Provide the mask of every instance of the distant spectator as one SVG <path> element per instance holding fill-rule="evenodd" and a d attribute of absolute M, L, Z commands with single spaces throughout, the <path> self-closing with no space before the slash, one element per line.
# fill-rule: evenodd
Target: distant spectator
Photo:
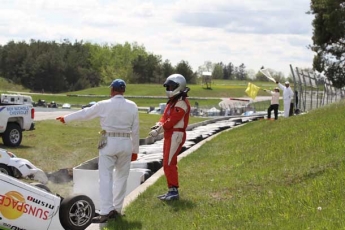
<path fill-rule="evenodd" d="M 285 86 L 284 86 L 280 83 L 277 81 L 276 80 L 276 84 L 278 84 L 279 88 L 283 90 L 283 94 L 284 108 L 284 117 L 289 117 L 291 103 L 292 97 L 293 99 L 294 94 L 290 86 L 290 84 L 287 80 L 285 83 Z"/>
<path fill-rule="evenodd" d="M 272 96 L 271 100 L 271 104 L 268 109 L 267 112 L 267 118 L 270 119 L 271 119 L 271 113 L 272 109 L 274 112 L 274 116 L 276 121 L 278 118 L 279 100 L 280 93 L 278 92 L 280 92 L 278 87 L 277 87 L 273 90 L 275 91 L 269 91 L 265 89 L 264 91 L 270 93 Z"/>

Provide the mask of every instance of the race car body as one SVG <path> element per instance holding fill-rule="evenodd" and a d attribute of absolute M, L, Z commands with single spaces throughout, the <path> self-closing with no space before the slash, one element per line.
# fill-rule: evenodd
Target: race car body
<path fill-rule="evenodd" d="M 37 186 L 30 185 L 10 176 L 0 173 L 0 229 L 43 230 L 61 230 L 65 229 L 74 230 L 79 230 L 86 229 L 90 224 L 95 212 L 94 206 L 91 199 L 84 195 L 75 195 L 64 199 L 61 197 L 48 192 Z"/>
<path fill-rule="evenodd" d="M 25 159 L 16 157 L 16 155 L 11 152 L 8 151 L 0 148 L 0 172 L 17 178 L 24 177 L 28 177 L 28 178 L 36 180 L 44 184 L 48 183 L 48 178 L 46 174 L 40 169 L 38 168 L 29 161 Z"/>

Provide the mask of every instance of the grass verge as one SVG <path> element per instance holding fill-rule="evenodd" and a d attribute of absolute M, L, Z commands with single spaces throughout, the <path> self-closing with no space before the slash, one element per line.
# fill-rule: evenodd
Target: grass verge
<path fill-rule="evenodd" d="M 179 201 L 169 202 L 161 202 L 155 197 L 166 191 L 166 185 L 165 178 L 161 178 L 125 209 L 126 216 L 114 222 L 110 221 L 105 229 L 109 230 L 116 229 L 341 229 L 345 226 L 344 215 L 344 191 L 343 187 L 345 180 L 344 172 L 345 168 L 344 153 L 345 129 L 341 122 L 345 119 L 344 108 L 344 101 L 315 110 L 305 115 L 296 116 L 286 119 L 282 118 L 277 121 L 262 121 L 252 122 L 238 129 L 230 130 L 219 135 L 179 162 L 180 189 L 181 197 Z"/>

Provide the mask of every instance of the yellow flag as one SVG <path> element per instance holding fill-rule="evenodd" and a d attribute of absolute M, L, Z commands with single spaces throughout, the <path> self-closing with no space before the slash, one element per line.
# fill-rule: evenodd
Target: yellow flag
<path fill-rule="evenodd" d="M 260 87 L 257 86 L 249 82 L 248 85 L 247 89 L 245 91 L 249 97 L 250 97 L 254 100 L 255 99 L 260 88 Z"/>

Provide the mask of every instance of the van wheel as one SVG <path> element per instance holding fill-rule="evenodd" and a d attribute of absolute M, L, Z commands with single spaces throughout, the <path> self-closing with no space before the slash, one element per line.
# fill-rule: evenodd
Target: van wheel
<path fill-rule="evenodd" d="M 13 173 L 12 169 L 8 166 L 4 164 L 0 164 L 0 173 L 2 173 L 13 177 L 14 176 Z"/>
<path fill-rule="evenodd" d="M 14 123 L 8 123 L 5 131 L 2 136 L 2 138 L 4 145 L 12 147 L 16 147 L 19 146 L 22 140 L 22 130 L 20 126 L 18 124 Z"/>
<path fill-rule="evenodd" d="M 84 195 L 74 195 L 63 199 L 60 208 L 59 213 L 60 221 L 62 225 L 65 229 L 76 230 L 84 230 L 90 225 L 95 214 L 95 207 L 93 202 L 88 196 Z"/>

